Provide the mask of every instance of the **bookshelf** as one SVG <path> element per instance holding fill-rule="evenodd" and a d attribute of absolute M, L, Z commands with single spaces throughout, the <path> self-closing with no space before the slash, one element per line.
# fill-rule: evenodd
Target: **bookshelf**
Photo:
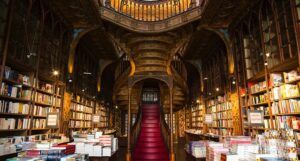
<path fill-rule="evenodd" d="M 191 117 L 190 112 L 191 114 L 191 109 L 187 108 L 185 108 L 185 119 L 186 123 L 185 124 L 187 129 L 191 128 L 191 124 L 190 119 Z"/>
<path fill-rule="evenodd" d="M 46 120 L 48 112 L 58 112 L 62 105 L 61 101 L 61 92 L 62 86 L 59 85 L 55 86 L 54 82 L 44 83 L 43 84 L 41 80 L 34 76 L 34 72 L 28 71 L 18 71 L 19 68 L 14 68 L 5 66 L 4 70 L 4 74 L 1 86 L 0 97 L 0 124 L 4 126 L 2 126 L 1 131 L 5 132 L 9 132 L 11 131 L 10 135 L 19 135 L 24 136 L 38 134 L 43 134 L 48 133 L 50 129 L 46 127 Z M 51 131 L 52 133 L 58 131 Z M 60 98 L 56 97 L 60 95 Z"/>
<path fill-rule="evenodd" d="M 216 98 L 209 99 L 207 100 L 207 104 L 206 113 L 212 115 L 213 120 L 212 124 L 208 125 L 208 133 L 218 135 L 225 136 L 232 135 L 233 131 L 232 116 L 232 105 L 230 101 L 228 101 L 225 95 L 221 96 L 217 96 Z"/>
<path fill-rule="evenodd" d="M 62 94 L 63 84 L 53 79 L 45 79 L 44 77 L 40 76 L 40 78 L 35 80 L 34 91 L 33 102 L 32 119 L 32 123 L 31 134 L 48 133 L 50 129 L 52 134 L 53 133 L 57 133 L 59 132 L 59 128 L 53 128 L 51 129 L 46 127 L 46 122 L 47 114 L 50 112 L 56 112 L 60 114 L 61 114 L 62 110 Z"/>
<path fill-rule="evenodd" d="M 92 116 L 94 112 L 95 105 L 95 101 L 92 99 L 91 99 L 77 95 L 73 95 L 73 99 L 71 100 L 70 109 L 70 116 L 69 128 L 72 129 L 80 130 L 87 129 L 91 129 L 92 127 Z"/>
<path fill-rule="evenodd" d="M 191 108 L 191 115 L 192 113 L 191 118 L 192 123 L 191 128 L 194 129 L 203 129 L 203 125 L 204 109 L 205 111 L 204 105 L 198 105 L 197 103 L 197 105 Z"/>
<path fill-rule="evenodd" d="M 95 127 L 100 128 L 108 128 L 109 126 L 109 115 L 108 111 L 109 112 L 107 107 L 106 107 L 102 104 L 99 102 L 97 102 L 96 105 L 95 110 L 95 114 L 100 115 L 100 123 L 95 126 Z"/>
<path fill-rule="evenodd" d="M 299 128 L 300 121 L 299 123 L 300 115 L 300 95 L 299 90 L 300 80 L 299 82 L 300 75 L 298 70 L 291 70 L 291 71 L 280 73 L 271 73 L 270 76 L 270 84 L 273 85 L 272 90 L 271 96 L 272 100 L 272 105 L 271 107 L 273 114 L 275 117 L 276 128 L 279 129 L 285 129 L 287 128 L 295 130 L 297 132 L 299 132 L 300 126 Z"/>

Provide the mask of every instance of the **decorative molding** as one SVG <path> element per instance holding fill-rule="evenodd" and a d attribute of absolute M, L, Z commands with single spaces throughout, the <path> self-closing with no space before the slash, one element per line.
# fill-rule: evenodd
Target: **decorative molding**
<path fill-rule="evenodd" d="M 115 11 L 110 8 L 104 7 L 100 7 L 99 12 L 102 18 L 103 19 L 111 22 L 127 29 L 135 32 L 142 33 L 157 33 L 171 30 L 179 27 L 189 23 L 200 19 L 203 11 L 203 7 L 196 7 L 187 11 L 164 20 L 154 21 L 143 21 L 135 19 L 121 13 Z M 122 21 L 119 20 L 121 19 Z"/>

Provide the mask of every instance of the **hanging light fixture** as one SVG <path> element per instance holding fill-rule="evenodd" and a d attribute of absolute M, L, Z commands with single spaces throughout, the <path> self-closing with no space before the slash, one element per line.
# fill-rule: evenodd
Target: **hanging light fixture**
<path fill-rule="evenodd" d="M 59 75 L 59 71 L 57 70 L 53 70 L 53 75 L 55 76 Z"/>

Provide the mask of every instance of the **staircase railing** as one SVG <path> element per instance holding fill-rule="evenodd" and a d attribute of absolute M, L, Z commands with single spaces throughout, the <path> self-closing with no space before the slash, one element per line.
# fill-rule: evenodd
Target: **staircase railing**
<path fill-rule="evenodd" d="M 121 14 L 136 20 L 142 21 L 146 21 L 150 22 L 159 21 L 165 20 L 176 16 L 187 12 L 195 8 L 202 8 L 206 5 L 206 0 L 173 0 L 157 1 L 153 1 L 154 3 L 146 3 L 142 1 L 128 0 L 99 0 L 99 3 L 104 7 L 113 11 Z"/>
<path fill-rule="evenodd" d="M 138 111 L 135 123 L 134 124 L 131 131 L 131 135 L 130 133 L 131 137 L 129 138 L 131 138 L 130 143 L 131 141 L 131 149 L 134 150 L 136 144 L 138 139 L 138 135 L 139 137 L 141 127 L 142 115 L 141 106 L 140 108 L 139 106 Z"/>
<path fill-rule="evenodd" d="M 163 108 L 162 104 L 160 107 L 161 107 L 160 112 L 160 123 L 161 127 L 160 125 L 161 132 L 163 136 L 164 142 L 167 147 L 168 150 L 170 150 L 170 129 L 165 120 Z"/>

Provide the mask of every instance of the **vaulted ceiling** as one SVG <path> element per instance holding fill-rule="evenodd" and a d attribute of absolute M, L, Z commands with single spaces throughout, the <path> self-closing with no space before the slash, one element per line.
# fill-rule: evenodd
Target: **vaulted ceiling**
<path fill-rule="evenodd" d="M 98 54 L 100 58 L 109 59 L 115 58 L 116 54 L 114 49 L 114 46 L 105 33 L 105 28 L 106 28 L 113 24 L 107 23 L 103 24 L 96 6 L 95 3 L 97 2 L 94 0 L 61 0 L 57 1 L 47 1 L 48 5 L 60 15 L 65 21 L 68 25 L 74 28 L 88 28 L 97 25 L 103 26 L 97 31 L 91 33 L 87 35 L 84 39 L 86 43 L 95 50 L 94 52 Z M 207 6 L 200 20 L 195 23 L 201 26 L 215 28 L 225 28 L 229 26 L 231 22 L 237 19 L 241 14 L 245 10 L 259 0 L 248 1 L 250 0 L 208 0 Z M 219 40 L 214 33 L 202 31 L 198 31 L 194 33 L 189 45 L 188 45 L 190 49 L 186 50 L 186 58 L 201 58 L 198 54 L 205 53 L 211 50 L 212 46 L 219 41 Z M 196 51 L 196 53 L 189 51 L 191 50 Z M 195 56 L 191 55 L 195 54 Z"/>

